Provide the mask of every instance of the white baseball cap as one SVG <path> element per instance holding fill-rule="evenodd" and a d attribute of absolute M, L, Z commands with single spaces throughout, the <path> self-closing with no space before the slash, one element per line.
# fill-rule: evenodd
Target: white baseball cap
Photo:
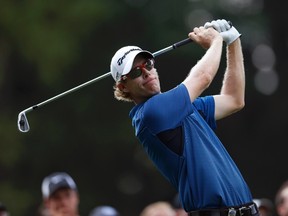
<path fill-rule="evenodd" d="M 154 58 L 153 54 L 149 51 L 143 50 L 139 47 L 135 46 L 125 46 L 118 50 L 113 57 L 111 61 L 110 69 L 112 76 L 113 77 L 115 81 L 119 81 L 121 77 L 122 76 L 128 74 L 132 68 L 133 62 L 135 58 L 138 54 L 143 54 L 148 56 L 148 58 Z"/>
<path fill-rule="evenodd" d="M 42 183 L 42 194 L 45 199 L 50 197 L 53 193 L 62 188 L 67 188 L 78 191 L 75 183 L 73 179 L 67 173 L 63 172 L 55 172 L 57 173 L 52 173 L 52 174 L 44 178 L 43 182 Z"/>

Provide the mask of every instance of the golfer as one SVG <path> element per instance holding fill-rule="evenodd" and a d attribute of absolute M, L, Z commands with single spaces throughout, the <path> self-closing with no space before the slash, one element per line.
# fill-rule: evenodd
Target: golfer
<path fill-rule="evenodd" d="M 159 77 L 154 65 L 155 61 L 151 53 L 136 46 L 125 46 L 116 52 L 111 61 L 111 73 L 116 82 L 114 86 L 114 94 L 117 100 L 134 102 L 134 106 L 129 114 L 137 137 L 140 141 L 151 160 L 167 180 L 175 187 L 179 194 L 179 198 L 185 210 L 191 216 L 251 216 L 258 215 L 258 210 L 252 199 L 250 191 L 239 170 L 219 139 L 213 131 L 216 127 L 216 121 L 232 114 L 244 108 L 245 78 L 243 56 L 239 32 L 224 19 L 207 22 L 204 26 L 194 28 L 189 34 L 189 38 L 204 48 L 206 52 L 188 74 L 184 81 L 167 92 L 161 92 Z M 218 70 L 222 54 L 223 40 L 227 46 L 226 50 L 227 66 L 223 78 L 222 86 L 218 95 L 200 96 L 210 85 Z M 175 76 L 179 73 L 174 70 Z"/>

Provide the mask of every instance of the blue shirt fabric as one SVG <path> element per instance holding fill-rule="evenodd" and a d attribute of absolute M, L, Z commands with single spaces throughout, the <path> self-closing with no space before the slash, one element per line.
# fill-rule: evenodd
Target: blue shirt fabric
<path fill-rule="evenodd" d="M 213 96 L 199 97 L 192 104 L 185 84 L 180 85 L 164 93 L 157 94 L 146 101 L 133 107 L 129 115 L 132 120 L 132 124 L 135 129 L 135 134 L 139 140 L 151 160 L 166 179 L 175 187 L 179 194 L 179 197 L 184 209 L 188 212 L 203 209 L 237 206 L 252 202 L 252 197 L 249 189 L 239 170 L 226 150 L 218 138 L 213 131 L 216 127 L 216 122 L 214 117 L 215 109 L 214 100 Z M 183 136 L 183 152 L 179 155 L 169 149 L 156 135 L 161 132 L 181 126 L 182 128 Z"/>

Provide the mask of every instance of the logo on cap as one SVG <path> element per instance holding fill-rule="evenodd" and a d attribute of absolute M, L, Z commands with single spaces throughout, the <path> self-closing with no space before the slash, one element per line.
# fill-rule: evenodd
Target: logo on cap
<path fill-rule="evenodd" d="M 143 51 L 139 48 L 133 48 L 129 50 L 130 51 L 125 52 L 123 56 L 122 57 L 118 59 L 117 64 L 120 66 L 123 62 L 123 61 L 129 53 L 133 51 L 138 51 L 136 50 L 141 51 Z"/>

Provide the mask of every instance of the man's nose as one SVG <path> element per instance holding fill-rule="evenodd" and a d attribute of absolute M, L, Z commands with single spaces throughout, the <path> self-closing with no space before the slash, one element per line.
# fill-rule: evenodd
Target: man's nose
<path fill-rule="evenodd" d="M 150 71 L 145 68 L 142 68 L 142 74 L 144 78 L 148 78 L 146 77 L 150 76 L 152 68 Z"/>

